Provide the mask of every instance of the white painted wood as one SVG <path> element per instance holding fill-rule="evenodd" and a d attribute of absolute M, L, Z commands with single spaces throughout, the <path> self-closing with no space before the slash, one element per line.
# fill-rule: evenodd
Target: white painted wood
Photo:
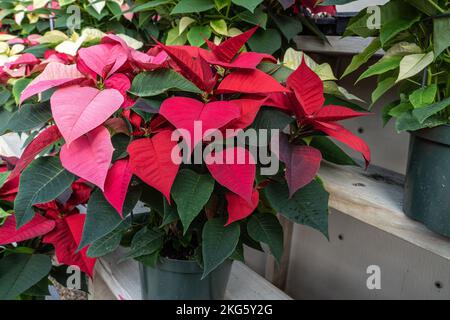
<path fill-rule="evenodd" d="M 330 241 L 317 231 L 305 226 L 295 225 L 292 245 L 289 273 L 286 292 L 295 299 L 437 299 L 450 300 L 450 264 L 448 260 L 429 251 L 419 247 L 341 212 L 331 210 L 329 231 Z M 378 266 L 380 270 L 381 290 L 369 290 L 366 283 L 370 275 L 366 273 L 369 266 Z M 440 289 L 435 285 L 439 283 Z"/>
<path fill-rule="evenodd" d="M 347 167 L 343 168 L 330 164 L 324 164 L 319 174 L 324 181 L 326 189 L 330 194 L 330 207 L 399 238 L 450 261 L 450 239 L 438 235 L 429 230 L 423 225 L 408 218 L 403 212 L 402 208 L 403 194 L 402 177 L 382 170 L 373 169 L 369 171 Z"/>
<path fill-rule="evenodd" d="M 351 3 L 344 5 L 338 5 L 337 7 L 337 11 L 340 12 L 358 12 L 370 6 L 381 5 L 386 3 L 390 0 L 358 0 Z"/>
<path fill-rule="evenodd" d="M 97 264 L 92 291 L 94 292 L 92 298 L 100 300 L 110 298 L 112 294 L 116 299 L 133 300 L 137 300 L 141 299 L 141 292 L 138 263 L 132 259 L 118 264 L 117 262 L 123 254 L 123 250 L 121 249 L 99 260 Z M 226 300 L 290 300 L 291 298 L 240 262 L 234 262 L 226 293 Z M 101 278 L 99 284 L 95 283 L 97 278 Z M 105 291 L 105 285 L 110 289 Z M 96 289 L 97 285 L 99 289 Z"/>
<path fill-rule="evenodd" d="M 408 218 L 402 213 L 402 176 L 381 169 L 373 168 L 366 172 L 361 169 L 339 167 L 329 164 L 324 164 L 320 172 L 326 188 L 330 193 L 330 204 L 332 208 L 329 221 L 329 241 L 318 232 L 305 226 L 295 225 L 294 229 L 286 292 L 296 299 L 450 299 L 450 239 L 435 234 L 427 229 L 423 225 Z M 380 267 L 381 289 L 369 290 L 367 283 L 369 276 L 366 269 L 370 266 Z"/>
<path fill-rule="evenodd" d="M 294 38 L 298 50 L 304 51 L 310 53 L 323 53 L 331 55 L 353 55 L 361 53 L 368 45 L 372 42 L 373 38 L 351 37 L 342 38 L 341 36 L 327 36 L 328 40 L 330 44 L 327 43 L 315 36 L 303 35 L 299 35 Z M 376 53 L 376 55 L 382 55 L 384 51 L 381 50 Z"/>

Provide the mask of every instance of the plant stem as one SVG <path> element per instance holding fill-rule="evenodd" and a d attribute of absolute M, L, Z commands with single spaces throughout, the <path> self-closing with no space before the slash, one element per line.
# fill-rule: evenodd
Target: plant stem
<path fill-rule="evenodd" d="M 233 1 L 229 0 L 226 12 L 226 17 L 229 18 L 230 9 L 231 9 L 232 2 Z"/>
<path fill-rule="evenodd" d="M 445 10 L 444 10 L 437 4 L 432 0 L 426 0 L 441 13 L 445 13 Z"/>
<path fill-rule="evenodd" d="M 415 84 L 420 87 L 421 86 L 423 85 L 413 80 L 408 78 L 408 79 L 405 80 Z"/>

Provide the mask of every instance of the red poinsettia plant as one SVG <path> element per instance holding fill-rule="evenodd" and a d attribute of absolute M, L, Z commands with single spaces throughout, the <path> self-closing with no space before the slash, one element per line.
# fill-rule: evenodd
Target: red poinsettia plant
<path fill-rule="evenodd" d="M 26 227 L 38 220 L 55 221 L 55 227 L 43 239 L 54 246 L 57 259 L 66 264 L 74 264 L 90 275 L 96 258 L 114 250 L 121 244 L 130 248 L 125 258 L 134 258 L 153 266 L 160 257 L 196 260 L 203 266 L 205 276 L 227 259 L 241 259 L 244 244 L 261 250 L 261 243 L 267 244 L 277 259 L 281 258 L 283 247 L 282 229 L 276 217 L 277 212 L 296 222 L 311 226 L 328 235 L 328 195 L 317 175 L 322 159 L 344 163 L 354 162 L 326 136 L 331 137 L 362 153 L 366 161 L 370 161 L 370 150 L 362 140 L 344 128 L 338 121 L 367 114 L 344 107 L 327 104 L 321 79 L 303 62 L 296 71 L 278 65 L 271 55 L 241 50 L 257 28 L 218 44 L 207 42 L 208 49 L 188 46 L 169 46 L 159 43 L 145 53 L 132 49 L 119 37 L 108 35 L 98 44 L 80 50 L 72 63 L 52 62 L 26 86 L 21 95 L 22 109 L 49 106 L 48 116 L 17 162 L 8 179 L 20 179 L 13 215 L 6 221 L 15 227 L 14 236 L 20 238 Z M 86 214 L 81 213 L 80 205 L 87 204 Z M 134 210 L 143 204 L 151 210 Z"/>
<path fill-rule="evenodd" d="M 95 260 L 87 257 L 84 249 L 79 253 L 75 252 L 80 241 L 81 229 L 84 224 L 85 215 L 80 213 L 78 205 L 86 204 L 92 188 L 81 181 L 75 181 L 71 186 L 70 196 L 64 203 L 56 199 L 48 203 L 35 205 L 37 214 L 29 222 L 18 230 L 14 210 L 14 205 L 19 189 L 19 176 L 15 175 L 11 176 L 11 172 L 18 162 L 16 157 L 4 157 L 3 162 L 0 166 L 0 268 L 2 272 L 0 276 L 0 300 L 11 299 L 41 299 L 50 294 L 47 287 L 52 284 L 49 276 L 65 286 L 72 272 L 67 272 L 68 267 L 76 266 L 91 276 Z M 52 259 L 53 253 L 52 246 L 56 249 L 58 264 L 52 265 Z M 86 285 L 80 276 L 80 285 L 77 289 L 86 290 Z"/>

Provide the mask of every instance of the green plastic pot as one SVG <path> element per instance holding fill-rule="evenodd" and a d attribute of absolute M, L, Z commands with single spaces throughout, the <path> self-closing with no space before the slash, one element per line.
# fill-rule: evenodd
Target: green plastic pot
<path fill-rule="evenodd" d="M 405 183 L 404 206 L 404 210 L 407 216 L 424 224 L 431 230 L 439 234 L 450 237 L 450 126 L 440 126 L 435 128 L 420 130 L 411 134 L 408 164 Z"/>
<path fill-rule="evenodd" d="M 226 261 L 214 271 L 209 274 L 206 278 L 202 280 L 203 269 L 194 261 L 172 260 L 173 259 L 162 258 L 155 268 L 147 267 L 140 263 L 140 268 L 142 292 L 142 300 L 223 300 L 231 271 L 232 263 L 231 259 Z"/>

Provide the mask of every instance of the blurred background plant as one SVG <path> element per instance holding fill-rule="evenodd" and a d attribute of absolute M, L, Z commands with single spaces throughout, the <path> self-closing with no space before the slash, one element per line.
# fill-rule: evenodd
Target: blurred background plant
<path fill-rule="evenodd" d="M 425 128 L 449 124 L 450 110 L 450 80 L 449 76 L 450 68 L 450 3 L 446 0 L 392 0 L 382 6 L 378 7 L 380 22 L 379 27 L 370 28 L 368 23 L 374 16 L 374 12 L 369 10 L 363 10 L 355 17 L 351 21 L 344 35 L 348 36 L 375 37 L 370 45 L 360 54 L 354 57 L 351 63 L 344 72 L 343 78 L 357 70 L 368 61 L 378 50 L 382 49 L 386 52 L 383 57 L 364 71 L 357 81 L 376 76 L 378 85 L 372 94 L 372 105 L 397 85 L 400 91 L 399 99 L 385 106 L 383 110 L 384 125 L 392 118 L 396 119 L 396 131 L 413 131 Z"/>
<path fill-rule="evenodd" d="M 83 28 L 87 27 L 117 34 L 124 34 L 147 44 L 153 44 L 153 37 L 170 45 L 190 44 L 196 46 L 203 46 L 206 39 L 219 43 L 225 37 L 235 36 L 257 25 L 262 27 L 248 45 L 250 50 L 272 54 L 282 57 L 286 49 L 293 45 L 293 38 L 305 29 L 326 41 L 326 37 L 316 25 L 313 18 L 330 16 L 336 13 L 335 6 L 316 6 L 317 0 L 172 0 L 135 1 L 117 0 L 84 0 L 80 1 L 68 0 L 3 0 L 0 5 L 0 17 L 4 31 L 25 36 L 35 33 L 44 34 L 52 29 L 61 31 L 69 37 L 77 37 Z"/>

